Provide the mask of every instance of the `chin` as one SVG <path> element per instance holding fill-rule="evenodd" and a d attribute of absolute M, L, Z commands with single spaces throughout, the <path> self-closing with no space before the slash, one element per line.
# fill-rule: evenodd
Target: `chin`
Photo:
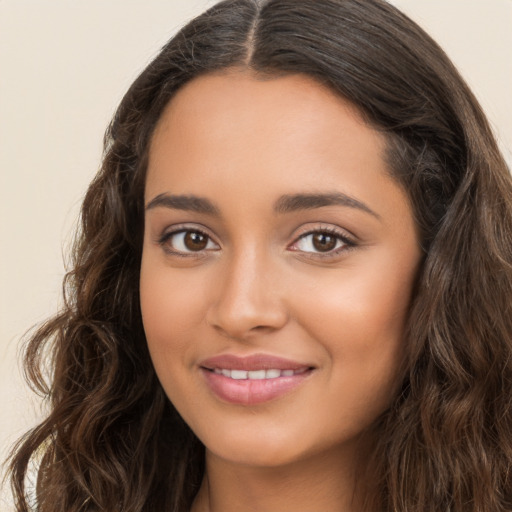
<path fill-rule="evenodd" d="M 280 468 L 312 460 L 318 457 L 324 458 L 327 453 L 331 454 L 335 451 L 351 451 L 357 446 L 359 437 L 356 432 L 347 431 L 342 435 L 330 431 L 319 432 L 314 425 L 298 425 L 294 430 L 290 421 L 284 425 L 260 424 L 246 425 L 240 424 L 221 429 L 204 429 L 204 436 L 199 436 L 206 448 L 207 453 L 226 462 L 237 465 L 258 468 Z M 225 435 L 218 434 L 225 431 Z"/>
<path fill-rule="evenodd" d="M 228 428 L 216 429 L 207 427 L 201 432 L 196 433 L 205 446 L 207 452 L 225 461 L 235 464 L 257 467 L 278 467 L 287 465 L 303 457 L 306 451 L 300 442 L 300 436 L 294 436 L 289 427 L 284 429 L 273 426 L 268 425 L 236 426 L 232 425 Z"/>
<path fill-rule="evenodd" d="M 241 445 L 238 444 L 234 445 L 229 439 L 225 444 L 218 446 L 216 450 L 210 450 L 207 446 L 206 450 L 216 457 L 235 465 L 257 468 L 277 468 L 287 466 L 302 459 L 305 455 L 291 450 L 283 446 L 276 446 L 270 443 L 248 443 L 246 442 Z"/>

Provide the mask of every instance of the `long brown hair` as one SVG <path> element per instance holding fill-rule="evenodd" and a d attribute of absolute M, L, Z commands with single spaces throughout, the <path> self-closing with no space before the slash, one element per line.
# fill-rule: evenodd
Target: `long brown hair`
<path fill-rule="evenodd" d="M 147 350 L 139 306 L 138 280 L 143 232 L 143 193 L 149 141 L 163 109 L 179 88 L 201 74 L 236 66 L 269 76 L 290 73 L 306 73 L 354 104 L 374 128 L 384 133 L 388 142 L 387 157 L 392 174 L 408 193 L 422 238 L 424 260 L 417 284 L 406 335 L 407 362 L 394 404 L 372 426 L 378 435 L 366 476 L 370 482 L 367 507 L 370 512 L 503 512 L 512 510 L 512 180 L 487 122 L 475 98 L 441 49 L 414 22 L 382 0 L 225 0 L 188 24 L 162 50 L 128 90 L 105 136 L 103 167 L 87 191 L 73 255 L 73 267 L 65 280 L 65 309 L 34 332 L 27 346 L 25 368 L 32 383 L 52 404 L 48 418 L 25 436 L 12 453 L 11 474 L 18 512 L 30 510 L 25 485 L 29 464 L 36 466 L 35 510 L 45 512 L 124 511 L 188 511 L 203 476 L 203 447 L 167 399 L 154 373 Z M 43 378 L 49 364 L 52 374 L 48 382 Z"/>

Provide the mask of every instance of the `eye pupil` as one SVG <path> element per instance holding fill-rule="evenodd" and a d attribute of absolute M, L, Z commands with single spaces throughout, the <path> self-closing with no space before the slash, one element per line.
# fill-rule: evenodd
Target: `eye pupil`
<path fill-rule="evenodd" d="M 331 250 L 335 248 L 336 244 L 336 237 L 332 236 L 327 233 L 317 233 L 313 235 L 313 245 L 315 249 L 321 252 L 326 252 Z"/>
<path fill-rule="evenodd" d="M 208 241 L 208 237 L 202 233 L 193 231 L 188 231 L 185 235 L 184 239 L 184 243 L 188 250 L 195 251 L 199 251 L 205 249 L 207 245 Z"/>

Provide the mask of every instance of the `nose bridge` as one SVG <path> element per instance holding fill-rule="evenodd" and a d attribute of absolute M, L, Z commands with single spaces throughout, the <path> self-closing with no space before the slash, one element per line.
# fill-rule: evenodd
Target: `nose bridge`
<path fill-rule="evenodd" d="M 254 246 L 238 251 L 234 251 L 226 259 L 219 274 L 219 284 L 216 299 L 212 304 L 209 313 L 209 322 L 230 337 L 243 338 L 256 331 L 271 331 L 279 328 L 286 323 L 286 313 L 278 284 L 276 264 L 271 255 L 266 251 Z"/>

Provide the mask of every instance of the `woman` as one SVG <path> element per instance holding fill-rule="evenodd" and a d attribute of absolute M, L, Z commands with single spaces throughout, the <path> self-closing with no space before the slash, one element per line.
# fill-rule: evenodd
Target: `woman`
<path fill-rule="evenodd" d="M 32 379 L 51 400 L 53 412 L 18 447 L 11 464 L 19 511 L 26 510 L 24 479 L 31 458 L 39 464 L 37 491 L 38 510 L 209 511 L 249 510 L 438 511 L 506 511 L 512 507 L 510 412 L 512 317 L 512 185 L 510 175 L 476 100 L 439 47 L 409 19 L 381 0 L 228 0 L 210 9 L 175 36 L 128 90 L 106 136 L 103 168 L 91 185 L 82 207 L 82 224 L 74 253 L 74 270 L 67 276 L 67 309 L 36 332 L 28 347 L 26 364 Z M 40 366 L 50 345 L 54 376 L 49 386 L 43 382 Z"/>

